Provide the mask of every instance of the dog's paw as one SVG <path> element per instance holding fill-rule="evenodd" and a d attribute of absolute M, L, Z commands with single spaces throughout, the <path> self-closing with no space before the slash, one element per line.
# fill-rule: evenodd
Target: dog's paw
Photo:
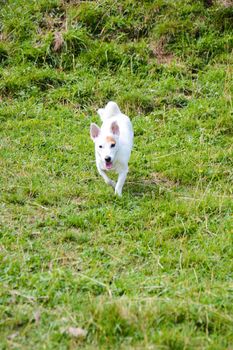
<path fill-rule="evenodd" d="M 120 190 L 116 188 L 115 189 L 115 194 L 120 197 L 122 197 L 122 190 Z"/>

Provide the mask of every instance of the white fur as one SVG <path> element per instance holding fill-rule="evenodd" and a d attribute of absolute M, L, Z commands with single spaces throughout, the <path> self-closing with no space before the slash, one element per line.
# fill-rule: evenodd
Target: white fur
<path fill-rule="evenodd" d="M 128 168 L 128 164 L 133 144 L 133 129 L 129 118 L 121 112 L 118 106 L 115 102 L 109 102 L 105 107 L 98 110 L 98 113 L 103 123 L 100 129 L 96 124 L 92 123 L 90 129 L 91 137 L 95 144 L 95 151 L 96 163 L 99 174 L 102 176 L 106 183 L 112 186 L 115 190 L 115 194 L 122 196 L 122 189 L 127 176 Z M 113 170 L 118 173 L 118 180 L 116 184 L 107 176 L 106 171 L 110 170 Z M 105 139 L 111 137 L 115 140 L 115 146 L 110 142 Z M 111 158 L 110 163 L 105 162 L 107 158 Z M 107 168 L 109 163 L 111 168 L 112 169 Z"/>

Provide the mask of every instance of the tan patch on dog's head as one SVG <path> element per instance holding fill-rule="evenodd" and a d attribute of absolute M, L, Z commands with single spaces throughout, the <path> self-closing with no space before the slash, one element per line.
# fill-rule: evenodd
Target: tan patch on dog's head
<path fill-rule="evenodd" d="M 116 140 L 111 136 L 107 136 L 106 139 L 106 141 L 112 144 L 116 144 Z"/>

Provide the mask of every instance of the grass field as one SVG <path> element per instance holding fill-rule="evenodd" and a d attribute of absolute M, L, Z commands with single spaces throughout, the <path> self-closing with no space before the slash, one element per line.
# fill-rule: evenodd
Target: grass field
<path fill-rule="evenodd" d="M 232 247 L 233 117 L 232 95 L 233 6 L 231 1 L 147 0 L 140 1 L 126 0 L 114 1 L 0 0 L 0 162 L 1 166 L 0 185 L 0 255 L 0 349 L 213 349 L 233 349 L 233 251 Z M 130 162 L 130 171 L 121 198 L 115 197 L 112 189 L 106 186 L 96 171 L 93 144 L 89 136 L 90 122 L 100 122 L 95 111 L 110 100 L 115 100 L 132 121 L 135 133 L 135 144 Z"/>

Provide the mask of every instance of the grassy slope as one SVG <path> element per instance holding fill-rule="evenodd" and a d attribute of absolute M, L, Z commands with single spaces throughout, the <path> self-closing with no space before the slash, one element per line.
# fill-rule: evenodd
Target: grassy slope
<path fill-rule="evenodd" d="M 0 107 L 1 219 L 1 293 L 0 316 L 1 348 L 24 349 L 120 348 L 127 349 L 228 349 L 233 347 L 232 248 L 232 77 L 232 8 L 229 1 L 219 1 L 211 7 L 201 1 L 134 1 L 130 0 L 89 2 L 39 1 L 10 0 L 1 2 L 0 83 L 1 103 Z M 93 145 L 89 137 L 89 123 L 97 120 L 96 109 L 104 105 L 109 99 L 116 100 L 124 111 L 130 115 L 135 129 L 135 145 L 130 164 L 130 170 L 122 199 L 114 197 L 112 189 L 107 188 L 95 170 Z M 82 328 L 88 331 L 86 338 L 75 337 L 66 333 L 69 326 Z M 57 38 L 57 51 L 53 50 L 55 33 Z"/>

